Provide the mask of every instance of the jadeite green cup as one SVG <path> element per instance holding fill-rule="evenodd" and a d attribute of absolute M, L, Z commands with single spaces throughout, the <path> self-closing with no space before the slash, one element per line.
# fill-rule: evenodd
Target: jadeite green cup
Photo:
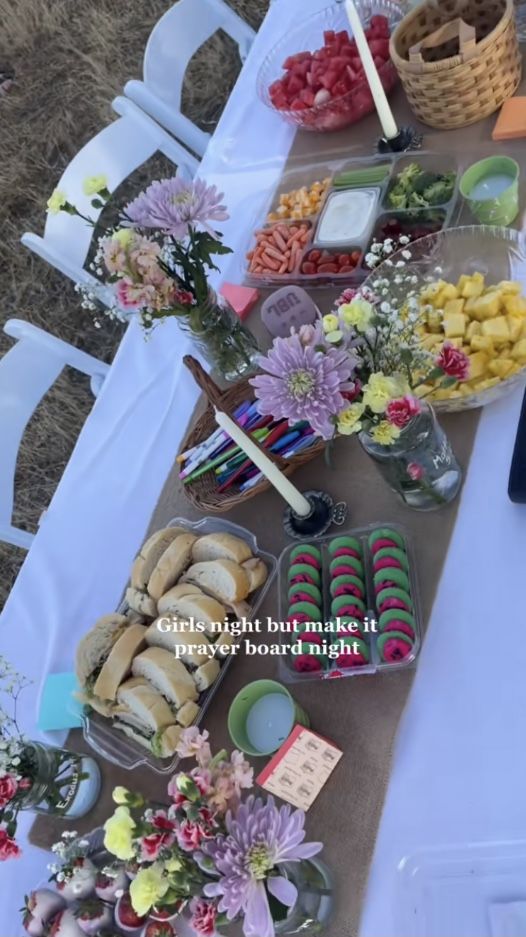
<path fill-rule="evenodd" d="M 307 728 L 310 724 L 309 718 L 302 708 L 296 703 L 286 688 L 278 682 L 270 680 L 258 680 L 249 684 L 240 691 L 234 699 L 231 705 L 228 716 L 228 728 L 230 736 L 235 746 L 246 754 L 257 757 L 271 754 L 281 746 L 297 723 Z M 248 737 L 246 725 L 248 715 L 254 704 L 264 697 L 274 694 L 284 695 L 290 702 L 292 711 L 292 719 L 290 727 L 285 727 L 284 736 L 276 746 L 264 750 L 255 748 Z"/>
<path fill-rule="evenodd" d="M 514 221 L 519 212 L 519 166 L 516 161 L 509 157 L 503 156 L 492 156 L 473 164 L 463 175 L 460 182 L 460 192 L 468 204 L 471 211 L 480 223 L 494 225 L 509 225 Z M 510 185 L 496 197 L 474 198 L 471 193 L 478 184 L 497 175 L 509 177 Z"/>

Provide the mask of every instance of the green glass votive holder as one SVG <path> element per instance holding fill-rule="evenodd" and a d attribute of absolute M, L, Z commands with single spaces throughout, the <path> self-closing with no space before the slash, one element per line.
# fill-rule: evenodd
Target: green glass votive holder
<path fill-rule="evenodd" d="M 473 214 L 481 224 L 498 225 L 510 225 L 519 214 L 519 178 L 520 168 L 516 161 L 506 156 L 492 156 L 477 162 L 467 169 L 460 181 L 460 191 Z"/>
<path fill-rule="evenodd" d="M 292 697 L 288 690 L 281 683 L 271 680 L 258 680 L 249 684 L 240 691 L 234 699 L 229 710 L 228 721 L 229 734 L 235 746 L 246 754 L 254 757 L 269 755 L 277 751 L 286 740 L 297 723 L 307 728 L 311 725 L 308 716 Z"/>

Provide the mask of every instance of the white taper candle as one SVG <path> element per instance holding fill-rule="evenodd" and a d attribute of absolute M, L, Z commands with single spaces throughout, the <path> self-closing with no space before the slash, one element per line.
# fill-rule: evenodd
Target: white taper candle
<path fill-rule="evenodd" d="M 216 409 L 215 414 L 216 422 L 246 454 L 257 468 L 263 473 L 268 480 L 290 506 L 292 510 L 297 516 L 304 517 L 311 513 L 312 508 L 309 502 L 268 457 L 243 431 L 241 427 L 225 413 Z"/>
<path fill-rule="evenodd" d="M 390 107 L 369 47 L 358 12 L 352 0 L 346 0 L 345 4 L 348 18 L 374 101 L 385 138 L 389 140 L 397 136 L 399 131 Z"/>

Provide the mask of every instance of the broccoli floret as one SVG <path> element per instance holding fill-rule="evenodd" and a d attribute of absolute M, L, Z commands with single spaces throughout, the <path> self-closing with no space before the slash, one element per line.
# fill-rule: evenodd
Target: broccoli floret
<path fill-rule="evenodd" d="M 454 185 L 454 180 L 447 176 L 442 176 L 430 185 L 427 186 L 423 193 L 424 198 L 426 199 L 429 205 L 437 205 L 448 201 L 451 196 Z"/>
<path fill-rule="evenodd" d="M 416 163 L 411 163 L 398 175 L 398 184 L 405 188 L 412 188 L 415 181 L 422 171 L 421 167 Z"/>
<path fill-rule="evenodd" d="M 408 200 L 408 208 L 427 208 L 428 204 L 426 200 L 423 196 L 416 192 L 412 192 Z"/>
<path fill-rule="evenodd" d="M 388 200 L 391 207 L 398 209 L 405 209 L 407 206 L 407 194 L 403 191 L 399 191 L 396 186 L 390 191 Z"/>

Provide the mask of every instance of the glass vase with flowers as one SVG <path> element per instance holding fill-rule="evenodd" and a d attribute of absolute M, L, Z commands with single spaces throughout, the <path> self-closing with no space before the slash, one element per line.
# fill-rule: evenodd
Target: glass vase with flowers
<path fill-rule="evenodd" d="M 138 317 L 147 334 L 166 318 L 175 317 L 181 327 L 192 339 L 207 362 L 227 380 L 235 380 L 253 367 L 257 345 L 253 336 L 242 324 L 227 300 L 217 294 L 208 283 L 210 272 L 219 270 L 213 258 L 232 252 L 223 242 L 221 234 L 210 225 L 228 218 L 222 194 L 199 178 L 191 183 L 177 176 L 154 182 L 122 210 L 117 227 L 106 230 L 99 240 L 92 266 L 93 271 L 109 290 L 110 302 L 105 311 L 112 318 L 125 319 L 131 315 Z M 103 208 L 110 196 L 104 175 L 85 180 L 85 193 L 92 196 L 92 206 L 97 209 Z M 77 216 L 94 226 L 92 219 L 80 213 L 63 192 L 56 190 L 48 201 L 48 212 L 63 211 Z M 87 287 L 79 286 L 85 307 L 96 310 L 96 297 Z"/>

